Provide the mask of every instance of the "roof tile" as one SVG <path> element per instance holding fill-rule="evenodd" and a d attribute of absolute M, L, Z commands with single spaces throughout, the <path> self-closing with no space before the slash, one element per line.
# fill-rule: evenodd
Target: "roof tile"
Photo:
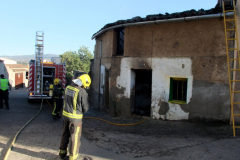
<path fill-rule="evenodd" d="M 170 13 L 165 13 L 165 15 L 161 14 L 147 15 L 146 17 L 142 18 L 138 16 L 134 17 L 131 19 L 123 20 L 119 20 L 113 23 L 109 23 L 107 24 L 97 32 L 94 34 L 93 35 L 93 36 L 97 34 L 101 31 L 108 28 L 118 25 L 129 23 L 142 22 L 146 21 L 150 21 L 166 19 L 170 19 L 186 17 L 196 16 L 207 15 L 213 14 L 222 13 L 222 7 L 219 7 L 219 4 L 217 4 L 216 7 L 208 10 L 201 9 L 197 11 L 195 10 L 194 9 L 181 12 L 174 13 L 168 14 Z M 227 3 L 227 5 L 225 5 L 226 10 L 230 10 L 234 8 L 229 4 L 231 3 Z"/>

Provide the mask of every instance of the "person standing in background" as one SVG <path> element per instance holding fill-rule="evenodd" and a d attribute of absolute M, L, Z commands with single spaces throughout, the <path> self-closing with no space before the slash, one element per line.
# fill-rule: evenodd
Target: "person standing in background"
<path fill-rule="evenodd" d="M 6 105 L 6 109 L 9 110 L 9 102 L 8 104 L 9 94 L 8 89 L 12 90 L 10 89 L 12 88 L 11 86 L 8 79 L 4 78 L 4 76 L 2 73 L 0 76 L 1 77 L 0 82 L 0 109 L 3 109 L 3 100 L 4 100 Z"/>

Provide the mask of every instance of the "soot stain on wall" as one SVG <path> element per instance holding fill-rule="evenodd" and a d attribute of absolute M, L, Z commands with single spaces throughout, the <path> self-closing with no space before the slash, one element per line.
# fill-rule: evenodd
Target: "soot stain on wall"
<path fill-rule="evenodd" d="M 159 115 L 165 115 L 169 109 L 169 104 L 166 102 L 161 102 L 160 104 Z"/>

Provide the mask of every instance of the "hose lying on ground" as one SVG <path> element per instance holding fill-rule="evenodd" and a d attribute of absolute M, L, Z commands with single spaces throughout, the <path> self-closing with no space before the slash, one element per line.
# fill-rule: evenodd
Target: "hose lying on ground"
<path fill-rule="evenodd" d="M 13 140 L 5 155 L 3 160 L 7 160 L 10 152 L 11 151 L 16 140 L 18 136 L 21 132 L 31 121 L 37 117 L 42 109 L 43 104 L 43 100 L 42 98 L 41 106 L 37 114 L 32 118 L 18 131 Z M 131 124 L 119 124 L 110 122 L 99 118 L 91 117 L 82 117 L 85 119 L 95 119 L 106 122 L 107 123 L 114 125 L 121 126 L 131 126 L 139 124 L 147 120 L 148 118 L 145 119 L 139 122 Z M 46 99 L 48 104 L 52 107 L 49 103 L 47 99 Z"/>
<path fill-rule="evenodd" d="M 121 126 L 131 126 L 139 124 L 147 120 L 149 118 L 146 118 L 143 120 L 139 122 L 131 124 L 119 124 L 110 122 L 99 118 L 91 117 L 82 117 L 85 119 L 95 119 L 106 122 L 107 123 L 114 125 Z"/>
<path fill-rule="evenodd" d="M 148 119 L 149 118 L 146 118 L 143 120 L 139 122 L 131 124 L 119 124 L 110 122 L 103 119 L 92 117 L 83 117 L 83 119 L 95 119 L 106 122 L 107 123 L 114 125 L 121 126 L 130 126 L 137 125 L 141 123 L 142 123 Z M 48 104 L 50 105 L 48 106 L 51 106 L 52 107 L 49 102 L 48 103 L 48 99 L 46 99 Z"/>
<path fill-rule="evenodd" d="M 18 131 L 13 140 L 5 155 L 3 160 L 7 160 L 10 152 L 11 151 L 16 140 L 21 131 L 34 119 L 38 116 L 42 108 L 43 100 L 42 98 L 41 106 L 37 114 L 32 118 Z"/>

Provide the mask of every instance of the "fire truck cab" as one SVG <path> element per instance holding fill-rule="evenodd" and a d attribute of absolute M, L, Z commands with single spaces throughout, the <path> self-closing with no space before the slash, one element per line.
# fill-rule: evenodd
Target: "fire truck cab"
<path fill-rule="evenodd" d="M 29 83 L 28 91 L 29 89 L 28 96 L 28 102 L 30 102 L 35 99 L 43 99 L 41 98 L 47 99 L 51 99 L 52 97 L 49 93 L 50 89 L 49 88 L 52 83 L 53 85 L 53 82 L 55 78 L 59 78 L 64 89 L 65 89 L 66 81 L 65 74 L 66 76 L 66 65 L 65 63 L 61 63 L 61 58 L 59 57 L 53 57 L 51 60 L 51 62 L 41 62 L 42 70 L 36 70 L 36 69 L 35 65 L 39 64 L 34 61 L 36 60 L 31 60 L 29 63 Z"/>

